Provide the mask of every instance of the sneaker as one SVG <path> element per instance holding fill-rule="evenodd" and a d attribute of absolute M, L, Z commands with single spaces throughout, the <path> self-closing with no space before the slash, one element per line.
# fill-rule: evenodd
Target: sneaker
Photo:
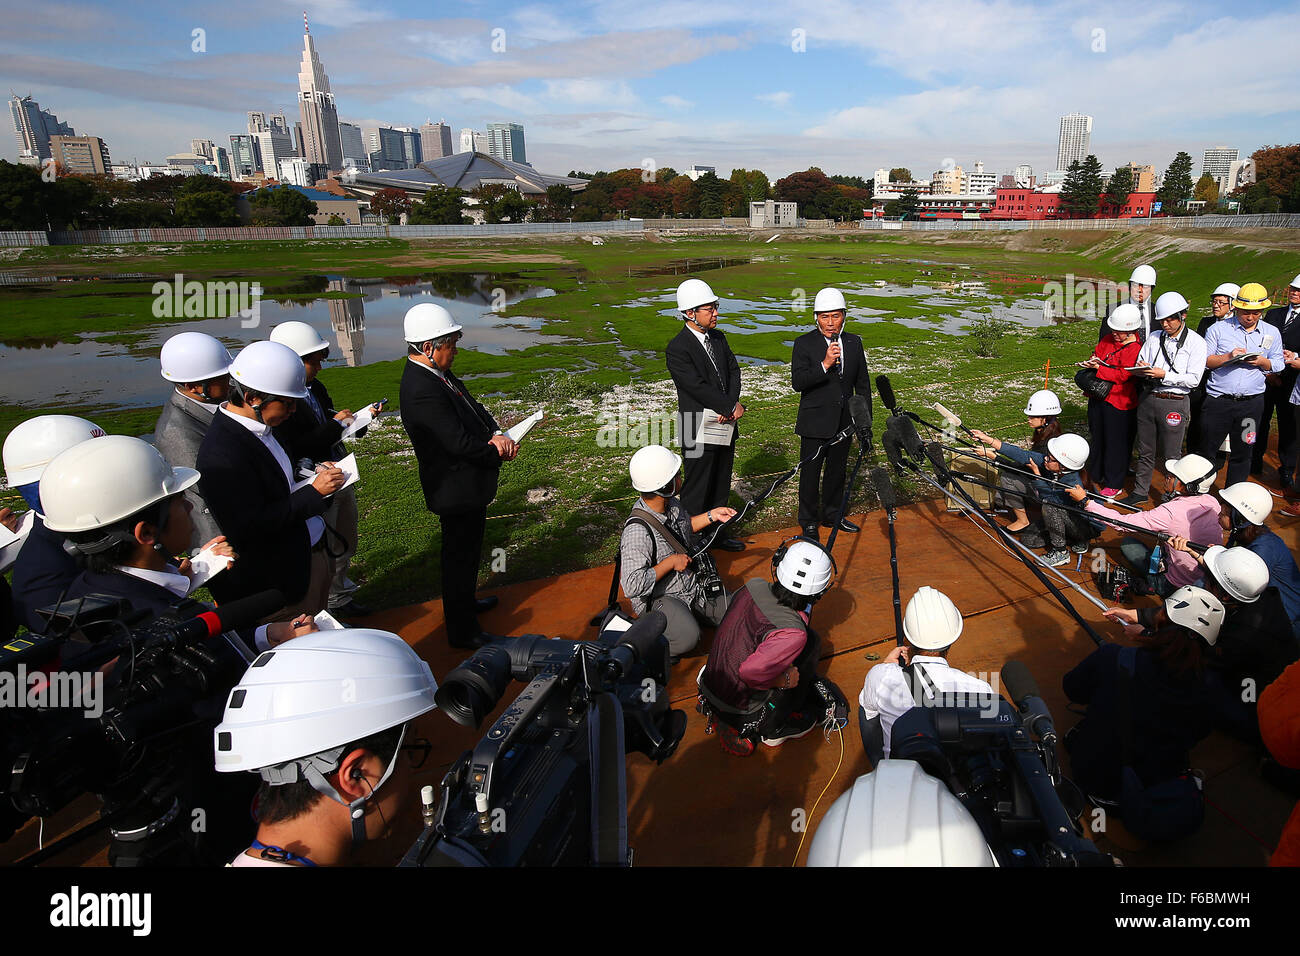
<path fill-rule="evenodd" d="M 1040 560 L 1044 564 L 1050 567 L 1058 567 L 1068 563 L 1070 559 L 1065 550 L 1053 550 L 1044 555 Z"/>
<path fill-rule="evenodd" d="M 753 754 L 756 748 L 754 742 L 747 738 L 742 738 L 734 727 L 724 724 L 720 724 L 718 734 L 719 740 L 723 750 L 727 753 L 739 757 L 747 757 Z"/>
<path fill-rule="evenodd" d="M 1069 551 L 1074 554 L 1084 554 L 1088 552 L 1090 548 L 1090 542 L 1078 542 L 1070 544 Z"/>
<path fill-rule="evenodd" d="M 801 738 L 812 732 L 818 725 L 817 714 L 806 714 L 796 712 L 790 714 L 785 724 L 775 732 L 773 737 L 762 737 L 762 743 L 769 747 L 778 747 L 788 740 L 793 740 Z"/>
<path fill-rule="evenodd" d="M 1300 502 L 1295 502 L 1279 510 L 1279 514 L 1290 517 L 1300 517 Z"/>
<path fill-rule="evenodd" d="M 1102 488 L 1099 493 L 1104 497 L 1110 499 L 1114 499 L 1114 497 L 1120 493 L 1121 489 L 1117 488 Z"/>

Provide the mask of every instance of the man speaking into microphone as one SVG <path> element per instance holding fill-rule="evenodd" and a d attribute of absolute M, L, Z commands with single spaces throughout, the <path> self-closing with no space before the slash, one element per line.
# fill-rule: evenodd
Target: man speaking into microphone
<path fill-rule="evenodd" d="M 842 332 L 848 310 L 841 290 L 826 287 L 817 293 L 813 308 L 817 328 L 797 338 L 793 345 L 791 367 L 792 388 L 801 394 L 795 430 L 800 437 L 800 460 L 805 459 L 850 423 L 850 396 L 864 396 L 869 410 L 872 392 L 864 349 L 859 336 Z M 846 466 L 851 440 L 845 438 L 826 450 L 826 454 L 800 471 L 798 520 L 805 537 L 820 541 L 818 524 L 853 534 L 860 530 L 841 513 Z"/>

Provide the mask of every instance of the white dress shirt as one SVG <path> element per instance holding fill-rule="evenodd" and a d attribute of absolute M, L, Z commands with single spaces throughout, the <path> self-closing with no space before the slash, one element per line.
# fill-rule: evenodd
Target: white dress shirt
<path fill-rule="evenodd" d="M 1162 329 L 1147 337 L 1138 356 L 1138 363 L 1166 370 L 1165 376 L 1160 379 L 1149 379 L 1155 391 L 1186 394 L 1199 385 L 1206 366 L 1207 350 L 1205 340 L 1185 324 L 1183 330 L 1178 336 L 1168 336 Z M 1182 345 L 1177 344 L 1182 339 Z"/>
<path fill-rule="evenodd" d="M 917 705 L 900 666 L 895 663 L 881 663 L 869 670 L 858 701 L 868 720 L 880 716 L 885 758 L 890 755 L 890 735 L 893 724 L 903 714 Z M 950 666 L 943 657 L 914 654 L 911 659 L 916 685 L 922 692 L 925 702 L 934 702 L 937 694 L 962 694 L 979 696 L 990 701 L 990 706 L 997 707 L 997 694 L 987 682 Z"/>
<path fill-rule="evenodd" d="M 157 571 L 122 565 L 117 565 L 116 570 L 166 589 L 180 599 L 187 598 L 192 588 L 191 581 L 174 566 L 169 564 L 167 570 Z M 222 636 L 247 660 L 251 660 L 252 656 L 241 638 L 232 632 L 228 632 Z M 269 625 L 259 625 L 254 633 L 258 652 L 268 650 L 271 646 L 266 636 Z"/>
<path fill-rule="evenodd" d="M 291 489 L 295 482 L 290 461 L 283 448 L 273 436 L 271 426 L 232 412 L 228 408 L 222 407 L 221 411 L 253 434 L 264 445 L 280 467 L 284 475 L 287 486 Z M 307 519 L 307 527 L 309 531 L 311 544 L 314 548 L 324 533 L 324 520 L 319 516 L 313 516 Z"/>

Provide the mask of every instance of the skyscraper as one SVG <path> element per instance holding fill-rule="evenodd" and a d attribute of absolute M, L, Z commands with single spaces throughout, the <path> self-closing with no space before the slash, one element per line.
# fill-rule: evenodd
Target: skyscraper
<path fill-rule="evenodd" d="M 71 136 L 55 135 L 50 138 L 50 147 L 53 159 L 71 173 L 104 175 L 110 172 L 112 164 L 107 147 L 99 137 L 91 136 Z"/>
<path fill-rule="evenodd" d="M 364 144 L 361 127 L 355 124 L 340 122 L 339 126 L 341 146 L 345 168 L 349 165 L 367 165 L 367 152 Z"/>
<path fill-rule="evenodd" d="M 299 74 L 299 104 L 302 118 L 303 144 L 306 158 L 311 162 L 325 164 L 332 170 L 341 169 L 343 159 L 337 112 L 327 76 L 317 55 L 309 31 L 306 14 L 304 13 L 304 49 Z"/>
<path fill-rule="evenodd" d="M 257 141 L 252 135 L 230 135 L 230 148 L 232 179 L 254 174 L 262 169 Z"/>
<path fill-rule="evenodd" d="M 487 134 L 470 128 L 462 128 L 459 135 L 459 148 L 457 152 L 470 152 L 489 153 Z"/>
<path fill-rule="evenodd" d="M 1090 152 L 1090 141 L 1093 118 L 1084 114 L 1072 113 L 1060 118 L 1057 160 L 1057 171 L 1067 171 L 1073 162 L 1083 160 Z"/>
<path fill-rule="evenodd" d="M 523 127 L 519 124 L 511 123 L 489 123 L 487 130 L 489 156 L 521 163 L 527 163 Z"/>
<path fill-rule="evenodd" d="M 75 137 L 77 133 L 70 125 L 62 122 L 53 113 L 42 110 L 30 95 L 22 97 L 15 95 L 9 100 L 15 131 L 18 137 L 20 156 L 34 157 L 44 160 L 52 157 L 50 137 L 57 135 Z"/>
<path fill-rule="evenodd" d="M 397 131 L 401 133 L 403 156 L 407 168 L 416 168 L 423 160 L 420 131 L 413 127 L 398 127 Z"/>
<path fill-rule="evenodd" d="M 279 160 L 296 156 L 293 144 L 293 139 L 285 118 L 281 113 L 270 117 L 269 124 L 255 135 L 263 172 L 268 177 L 278 177 Z"/>
<path fill-rule="evenodd" d="M 420 127 L 420 134 L 422 155 L 424 160 L 436 159 L 453 154 L 451 134 L 450 128 L 443 121 L 435 125 L 430 121 Z"/>
<path fill-rule="evenodd" d="M 1225 147 L 1215 147 L 1204 150 L 1202 165 L 1202 175 L 1209 175 L 1217 181 L 1226 181 L 1232 164 L 1238 160 L 1238 149 Z"/>

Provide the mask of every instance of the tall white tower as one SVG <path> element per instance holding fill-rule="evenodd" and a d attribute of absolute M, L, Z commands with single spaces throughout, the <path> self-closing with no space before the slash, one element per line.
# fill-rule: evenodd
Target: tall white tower
<path fill-rule="evenodd" d="M 1073 162 L 1083 160 L 1090 152 L 1090 141 L 1093 117 L 1078 113 L 1072 113 L 1060 118 L 1057 161 L 1057 171 L 1067 171 Z"/>
<path fill-rule="evenodd" d="M 304 11 L 304 49 L 298 77 L 299 85 L 299 102 L 302 120 L 304 151 L 309 162 L 324 164 L 331 170 L 341 170 L 343 159 L 337 112 L 333 95 L 330 90 L 329 80 L 317 55 L 309 30 L 306 11 Z"/>

